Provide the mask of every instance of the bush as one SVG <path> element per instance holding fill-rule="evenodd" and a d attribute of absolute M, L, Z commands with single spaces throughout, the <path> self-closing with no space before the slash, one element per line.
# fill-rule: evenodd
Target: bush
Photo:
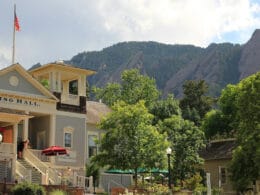
<path fill-rule="evenodd" d="M 212 195 L 218 195 L 222 194 L 222 191 L 224 191 L 220 188 L 213 188 L 212 191 Z"/>
<path fill-rule="evenodd" d="M 15 185 L 12 189 L 12 191 L 11 189 L 13 195 L 44 195 L 46 194 L 45 189 L 41 186 L 37 184 L 22 183 Z"/>
<path fill-rule="evenodd" d="M 199 188 L 203 185 L 201 184 L 202 178 L 199 174 L 200 173 L 196 173 L 196 174 L 189 178 L 185 180 L 185 184 L 184 188 L 185 187 L 188 189 L 193 191 L 194 190 L 197 188 Z"/>
<path fill-rule="evenodd" d="M 50 195 L 66 195 L 67 193 L 61 190 L 55 190 L 51 192 Z"/>

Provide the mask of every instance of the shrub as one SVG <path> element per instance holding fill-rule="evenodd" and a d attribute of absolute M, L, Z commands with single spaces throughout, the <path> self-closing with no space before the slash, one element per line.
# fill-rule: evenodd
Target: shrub
<path fill-rule="evenodd" d="M 185 180 L 185 186 L 183 186 L 190 190 L 196 190 L 194 189 L 198 188 L 202 187 L 201 180 L 202 182 L 202 178 L 197 172 L 196 174 L 189 178 Z"/>
<path fill-rule="evenodd" d="M 46 193 L 43 187 L 37 184 L 21 183 L 16 185 L 12 188 L 12 191 L 11 189 L 13 195 L 45 195 Z"/>
<path fill-rule="evenodd" d="M 224 191 L 220 188 L 213 188 L 212 191 L 212 195 L 218 195 L 222 194 L 222 191 Z"/>
<path fill-rule="evenodd" d="M 55 190 L 51 192 L 50 195 L 66 195 L 67 193 L 61 190 Z"/>

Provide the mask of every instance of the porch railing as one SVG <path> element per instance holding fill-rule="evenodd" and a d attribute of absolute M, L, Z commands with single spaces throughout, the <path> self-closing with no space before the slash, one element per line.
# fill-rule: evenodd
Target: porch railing
<path fill-rule="evenodd" d="M 42 150 L 30 149 L 30 150 L 33 154 L 35 156 L 39 159 L 44 162 L 50 162 L 50 157 L 46 156 L 47 155 L 42 155 L 41 151 L 42 153 Z"/>
<path fill-rule="evenodd" d="M 31 169 L 27 169 L 18 161 L 16 161 L 16 172 L 19 176 L 19 178 L 21 181 L 25 181 L 29 183 L 31 183 L 32 179 L 32 173 Z"/>
<path fill-rule="evenodd" d="M 61 94 L 61 103 L 66 104 L 75 105 L 79 105 L 79 97 L 78 95 L 68 94 Z"/>
<path fill-rule="evenodd" d="M 8 143 L 4 143 L 3 141 L 0 145 L 0 156 L 5 158 L 6 157 L 10 157 L 14 155 L 14 144 Z"/>
<path fill-rule="evenodd" d="M 49 167 L 43 162 L 39 159 L 28 149 L 27 148 L 24 152 L 24 156 L 26 160 L 41 172 L 42 174 L 46 176 L 46 174 L 49 180 L 50 180 L 52 184 L 59 184 L 61 183 L 61 179 L 58 172 L 54 169 L 50 167 Z"/>

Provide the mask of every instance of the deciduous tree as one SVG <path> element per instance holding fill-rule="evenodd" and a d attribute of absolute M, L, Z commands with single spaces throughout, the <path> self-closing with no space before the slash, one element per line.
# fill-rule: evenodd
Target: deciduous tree
<path fill-rule="evenodd" d="M 236 98 L 236 109 L 237 107 L 236 115 L 239 120 L 237 136 L 238 147 L 236 149 L 234 153 L 230 168 L 231 178 L 237 190 L 243 191 L 252 183 L 260 178 L 260 72 L 259 72 L 243 80 L 237 85 Z"/>
<path fill-rule="evenodd" d="M 102 99 L 102 101 L 108 105 L 113 105 L 116 101 L 121 100 L 129 104 L 134 104 L 140 101 L 140 100 L 144 100 L 146 105 L 150 105 L 153 101 L 157 100 L 159 96 L 159 92 L 156 86 L 155 80 L 147 76 L 141 75 L 138 69 L 133 69 L 129 70 L 126 70 L 122 73 L 121 77 L 122 81 L 121 84 L 113 83 L 114 84 L 109 84 L 103 88 L 95 88 L 94 91 L 97 100 L 98 99 Z"/>
<path fill-rule="evenodd" d="M 167 98 L 163 100 L 159 100 L 155 102 L 151 105 L 149 109 L 151 114 L 155 115 L 154 116 L 154 120 L 153 123 L 156 124 L 157 124 L 159 120 L 163 121 L 164 119 L 169 118 L 173 115 L 181 115 L 181 110 L 179 106 L 179 101 L 176 99 L 175 99 L 173 94 L 169 94 Z"/>
<path fill-rule="evenodd" d="M 197 112 L 201 120 L 207 112 L 211 109 L 213 102 L 213 98 L 210 97 L 205 95 L 208 91 L 208 86 L 204 80 L 197 80 L 199 81 L 192 80 L 191 80 L 184 82 L 183 89 L 184 96 L 182 100 L 181 98 L 180 105 L 183 113 L 183 117 L 192 121 L 196 123 L 197 125 L 198 121 L 194 120 L 195 119 L 199 117 L 194 117 L 187 113 L 189 108 L 194 114 Z M 193 111 L 196 110 L 196 112 Z"/>
<path fill-rule="evenodd" d="M 198 128 L 194 123 L 188 120 L 185 120 L 180 116 L 175 115 L 170 118 L 165 119 L 164 121 L 159 124 L 159 128 L 162 133 L 166 132 L 168 136 L 168 140 L 170 141 L 173 152 L 173 169 L 172 171 L 174 176 L 174 180 L 180 180 L 182 181 L 196 173 L 196 168 L 204 162 L 199 156 L 198 152 L 204 147 L 204 135 L 203 131 Z"/>
<path fill-rule="evenodd" d="M 122 170 L 131 169 L 135 171 L 136 186 L 137 184 L 137 169 L 140 168 L 148 168 L 147 169 L 155 167 L 155 162 L 163 162 L 165 158 L 165 150 L 167 146 L 166 137 L 164 134 L 160 134 L 151 124 L 153 117 L 148 111 L 144 104 L 144 100 L 132 105 L 130 105 L 123 102 L 117 102 L 112 108 L 113 112 L 109 115 L 101 122 L 100 127 L 107 130 L 107 131 L 101 141 L 99 153 L 93 159 L 102 166 L 109 165 L 111 168 L 124 169 Z"/>

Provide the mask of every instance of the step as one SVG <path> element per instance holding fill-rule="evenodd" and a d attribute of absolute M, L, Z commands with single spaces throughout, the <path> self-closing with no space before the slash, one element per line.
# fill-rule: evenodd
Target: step
<path fill-rule="evenodd" d="M 20 163 L 21 164 L 27 169 L 31 169 L 32 173 L 31 171 L 32 175 L 32 183 L 39 183 L 37 184 L 41 183 L 41 174 L 36 168 L 31 165 L 24 159 L 17 159 Z"/>

